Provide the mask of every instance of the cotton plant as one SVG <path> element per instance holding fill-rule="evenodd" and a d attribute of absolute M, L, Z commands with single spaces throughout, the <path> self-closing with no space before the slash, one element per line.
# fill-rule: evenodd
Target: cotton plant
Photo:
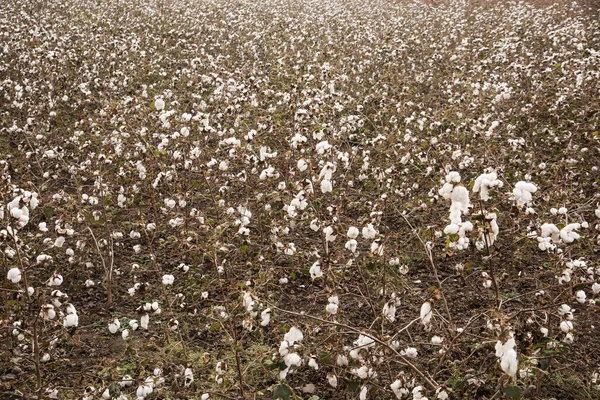
<path fill-rule="evenodd" d="M 456 171 L 451 171 L 446 175 L 444 184 L 438 192 L 442 197 L 451 201 L 450 212 L 450 224 L 444 228 L 444 233 L 448 235 L 457 235 L 458 239 L 450 242 L 450 247 L 460 250 L 464 250 L 469 247 L 470 240 L 467 233 L 473 230 L 473 224 L 469 221 L 462 222 L 462 216 L 469 212 L 470 203 L 468 190 L 460 184 L 461 180 L 460 174 Z"/>

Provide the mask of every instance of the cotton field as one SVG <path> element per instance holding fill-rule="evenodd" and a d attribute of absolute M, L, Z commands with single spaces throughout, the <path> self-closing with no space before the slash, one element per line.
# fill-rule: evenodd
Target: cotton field
<path fill-rule="evenodd" d="M 600 397 L 600 134 L 600 6 L 593 1 L 397 0 L 267 0 L 263 1 L 189 0 L 3 0 L 0 4 L 0 245 L 3 254 L 0 293 L 0 397 L 8 399 L 308 399 L 594 399 Z"/>

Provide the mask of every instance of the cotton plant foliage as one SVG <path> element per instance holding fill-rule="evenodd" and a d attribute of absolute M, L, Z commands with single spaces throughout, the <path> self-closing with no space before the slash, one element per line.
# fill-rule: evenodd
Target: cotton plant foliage
<path fill-rule="evenodd" d="M 16 0 L 4 0 L 0 12 L 0 244 L 2 253 L 1 380 L 15 396 L 58 399 L 259 398 L 455 399 L 536 393 L 540 396 L 600 395 L 600 371 L 592 364 L 600 285 L 597 250 L 600 246 L 600 113 L 600 17 L 592 2 L 403 1 L 279 0 L 234 3 L 221 0 L 156 2 L 68 0 L 38 4 Z M 564 393 L 552 392 L 560 375 Z M 64 383 L 70 373 L 82 378 Z"/>

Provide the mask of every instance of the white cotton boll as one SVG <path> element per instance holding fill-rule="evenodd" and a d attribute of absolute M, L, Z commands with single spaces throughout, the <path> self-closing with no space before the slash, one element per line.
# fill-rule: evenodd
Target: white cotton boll
<path fill-rule="evenodd" d="M 426 302 L 422 304 L 420 311 L 420 316 L 421 322 L 425 327 L 429 327 L 433 313 L 432 315 L 432 309 L 431 304 L 428 300 Z"/>
<path fill-rule="evenodd" d="M 189 387 L 193 382 L 194 381 L 194 377 L 193 372 L 191 368 L 186 368 L 184 372 L 184 385 L 185 387 Z"/>
<path fill-rule="evenodd" d="M 489 189 L 497 186 L 502 188 L 503 184 L 502 181 L 498 180 L 495 172 L 480 175 L 475 181 L 473 189 L 473 193 L 480 193 L 480 199 L 486 202 L 489 198 Z"/>
<path fill-rule="evenodd" d="M 40 222 L 38 225 L 38 229 L 42 232 L 48 232 L 48 230 L 46 222 Z"/>
<path fill-rule="evenodd" d="M 102 398 L 107 400 L 111 398 L 110 392 L 108 388 L 102 393 Z"/>
<path fill-rule="evenodd" d="M 580 238 L 580 235 L 575 231 L 580 229 L 581 227 L 582 226 L 578 223 L 571 223 L 566 226 L 562 229 L 560 231 L 560 237 L 564 243 L 568 244 Z"/>
<path fill-rule="evenodd" d="M 336 357 L 336 364 L 341 367 L 344 367 L 349 365 L 349 361 L 348 359 L 345 355 L 341 355 L 341 354 Z"/>
<path fill-rule="evenodd" d="M 496 346 L 495 344 L 496 355 L 500 360 L 500 365 L 503 372 L 512 377 L 516 376 L 517 369 L 518 365 L 517 358 L 517 354 L 515 350 L 516 345 L 514 337 L 510 337 L 504 344 L 500 341 L 497 341 Z"/>
<path fill-rule="evenodd" d="M 149 325 L 149 316 L 148 314 L 144 314 L 140 319 L 140 325 L 143 329 L 147 330 Z"/>
<path fill-rule="evenodd" d="M 356 251 L 358 243 L 357 242 L 355 239 L 349 239 L 345 244 L 345 248 L 353 253 Z"/>
<path fill-rule="evenodd" d="M 328 226 L 323 229 L 323 233 L 325 234 L 325 240 L 328 242 L 332 242 L 336 239 L 336 235 L 332 234 L 334 233 L 334 231 L 333 227 L 329 226 Z"/>
<path fill-rule="evenodd" d="M 450 224 L 445 227 L 444 232 L 446 235 L 451 234 L 457 234 L 459 230 L 459 225 L 455 224 Z"/>
<path fill-rule="evenodd" d="M 108 328 L 111 334 L 116 334 L 120 327 L 120 321 L 116 318 L 108 324 Z"/>
<path fill-rule="evenodd" d="M 284 361 L 285 364 L 288 368 L 293 366 L 298 367 L 302 364 L 302 360 L 300 356 L 296 353 L 289 353 L 283 357 Z"/>
<path fill-rule="evenodd" d="M 439 387 L 436 391 L 437 396 L 435 397 L 439 400 L 447 400 L 449 397 L 448 393 L 444 390 L 440 388 Z"/>
<path fill-rule="evenodd" d="M 461 181 L 461 177 L 459 173 L 456 171 L 450 171 L 446 176 L 446 181 L 452 183 L 458 183 Z"/>
<path fill-rule="evenodd" d="M 327 307 L 326 305 L 326 310 L 329 314 L 333 315 L 337 314 L 338 310 L 338 304 L 332 303 L 328 303 Z"/>
<path fill-rule="evenodd" d="M 559 229 L 553 224 L 548 223 L 544 223 L 541 227 L 541 236 L 544 237 L 550 237 L 554 243 L 559 242 L 560 233 Z"/>
<path fill-rule="evenodd" d="M 434 345 L 439 345 L 443 342 L 443 338 L 440 338 L 442 337 L 436 335 L 431 338 L 431 343 Z"/>
<path fill-rule="evenodd" d="M 560 328 L 562 332 L 567 333 L 573 330 L 573 325 L 571 321 L 562 321 L 560 324 Z"/>
<path fill-rule="evenodd" d="M 78 325 L 78 315 L 76 314 L 67 314 L 64 321 L 63 322 L 63 326 L 66 327 L 77 327 Z"/>
<path fill-rule="evenodd" d="M 330 386 L 334 387 L 332 388 L 337 388 L 338 383 L 337 376 L 332 374 L 328 374 L 327 376 L 327 380 Z"/>
<path fill-rule="evenodd" d="M 309 367 L 315 369 L 313 370 L 318 370 L 319 368 L 319 366 L 317 362 L 314 358 L 311 357 L 309 360 L 308 365 Z"/>
<path fill-rule="evenodd" d="M 209 395 L 208 393 L 204 393 L 203 395 L 202 393 L 201 400 L 208 400 L 210 396 Z"/>
<path fill-rule="evenodd" d="M 390 386 L 391 389 L 397 399 L 401 399 L 408 395 L 409 394 L 409 390 L 405 388 L 402 387 L 402 381 L 398 379 L 397 378 Z"/>
<path fill-rule="evenodd" d="M 366 386 L 363 386 L 359 395 L 359 399 L 361 400 L 365 400 L 367 399 L 368 389 Z"/>
<path fill-rule="evenodd" d="M 586 299 L 586 295 L 585 291 L 581 290 L 580 290 L 576 292 L 576 298 L 577 302 L 581 303 L 581 304 L 585 303 Z"/>
<path fill-rule="evenodd" d="M 299 161 L 298 159 L 297 166 L 298 170 L 302 172 L 306 170 L 308 168 L 308 164 L 307 163 L 304 159 L 300 159 Z"/>
<path fill-rule="evenodd" d="M 415 358 L 418 356 L 418 352 L 416 348 L 412 347 L 409 347 L 404 350 L 405 355 L 410 358 Z"/>
<path fill-rule="evenodd" d="M 562 215 L 566 215 L 568 210 L 567 209 L 566 207 L 562 207 L 558 209 L 558 214 Z"/>
<path fill-rule="evenodd" d="M 266 326 L 269 324 L 271 315 L 271 310 L 272 309 L 268 308 L 261 312 L 261 326 L 265 327 Z"/>
<path fill-rule="evenodd" d="M 311 230 L 315 231 L 315 232 L 319 230 L 320 229 L 319 222 L 317 219 L 313 219 L 310 223 L 309 228 L 310 226 Z"/>
<path fill-rule="evenodd" d="M 155 109 L 159 111 L 163 110 L 165 106 L 165 104 L 164 100 L 159 98 L 160 99 L 156 99 L 154 103 Z"/>
<path fill-rule="evenodd" d="M 164 276 L 163 274 L 162 281 L 163 285 L 173 285 L 174 281 L 174 276 L 169 274 L 165 274 Z"/>
<path fill-rule="evenodd" d="M 323 274 L 321 270 L 319 262 L 317 260 L 311 267 L 309 271 L 312 280 L 319 278 L 323 276 Z"/>
<path fill-rule="evenodd" d="M 287 342 L 290 346 L 294 345 L 295 342 L 300 341 L 303 339 L 303 335 L 301 331 L 296 327 L 292 327 L 284 336 L 284 341 L 288 341 Z"/>
<path fill-rule="evenodd" d="M 352 239 L 356 239 L 358 237 L 359 233 L 359 229 L 357 227 L 351 226 L 353 227 L 349 227 L 347 234 L 348 238 Z"/>
<path fill-rule="evenodd" d="M 65 241 L 65 238 L 62 236 L 60 236 L 55 240 L 54 245 L 56 247 L 62 247 Z"/>
<path fill-rule="evenodd" d="M 55 273 L 47 282 L 47 285 L 51 287 L 56 286 L 60 286 L 63 282 L 63 278 L 62 276 Z"/>
<path fill-rule="evenodd" d="M 331 181 L 327 180 L 323 180 L 321 183 L 321 189 L 322 193 L 331 193 L 333 189 Z"/>
<path fill-rule="evenodd" d="M 599 294 L 600 292 L 600 284 L 596 282 L 592 285 L 592 290 L 594 294 Z"/>
<path fill-rule="evenodd" d="M 129 331 L 130 330 L 126 329 L 122 331 L 122 339 L 126 341 L 129 336 Z"/>
<path fill-rule="evenodd" d="M 555 216 L 558 214 L 558 209 L 557 209 L 553 207 L 550 209 L 550 213 Z"/>
<path fill-rule="evenodd" d="M 600 220 L 600 208 L 595 210 L 595 214 L 596 218 L 599 218 Z"/>
<path fill-rule="evenodd" d="M 384 306 L 382 312 L 383 315 L 388 321 L 393 322 L 395 321 L 396 312 L 396 308 L 395 304 L 387 302 Z"/>
<path fill-rule="evenodd" d="M 372 224 L 367 224 L 367 226 L 363 227 L 362 230 L 362 234 L 364 238 L 369 240 L 375 238 L 378 232 L 375 229 Z"/>
<path fill-rule="evenodd" d="M 21 281 L 22 277 L 21 272 L 18 268 L 14 267 L 9 270 L 7 274 L 7 279 L 13 283 L 14 284 L 16 284 Z"/>

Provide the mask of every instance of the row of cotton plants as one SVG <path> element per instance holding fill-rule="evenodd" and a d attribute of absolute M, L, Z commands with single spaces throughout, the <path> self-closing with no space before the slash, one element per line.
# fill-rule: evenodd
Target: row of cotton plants
<path fill-rule="evenodd" d="M 597 10 L 583 1 L 550 3 L 539 1 L 364 1 L 269 0 L 264 2 L 67 0 L 37 3 L 8 0 L 0 8 L 0 241 L 3 254 L 0 386 L 10 396 L 34 398 L 115 399 L 201 398 L 402 399 L 593 397 L 600 391 L 596 302 L 600 296 L 600 170 L 600 27 Z"/>

